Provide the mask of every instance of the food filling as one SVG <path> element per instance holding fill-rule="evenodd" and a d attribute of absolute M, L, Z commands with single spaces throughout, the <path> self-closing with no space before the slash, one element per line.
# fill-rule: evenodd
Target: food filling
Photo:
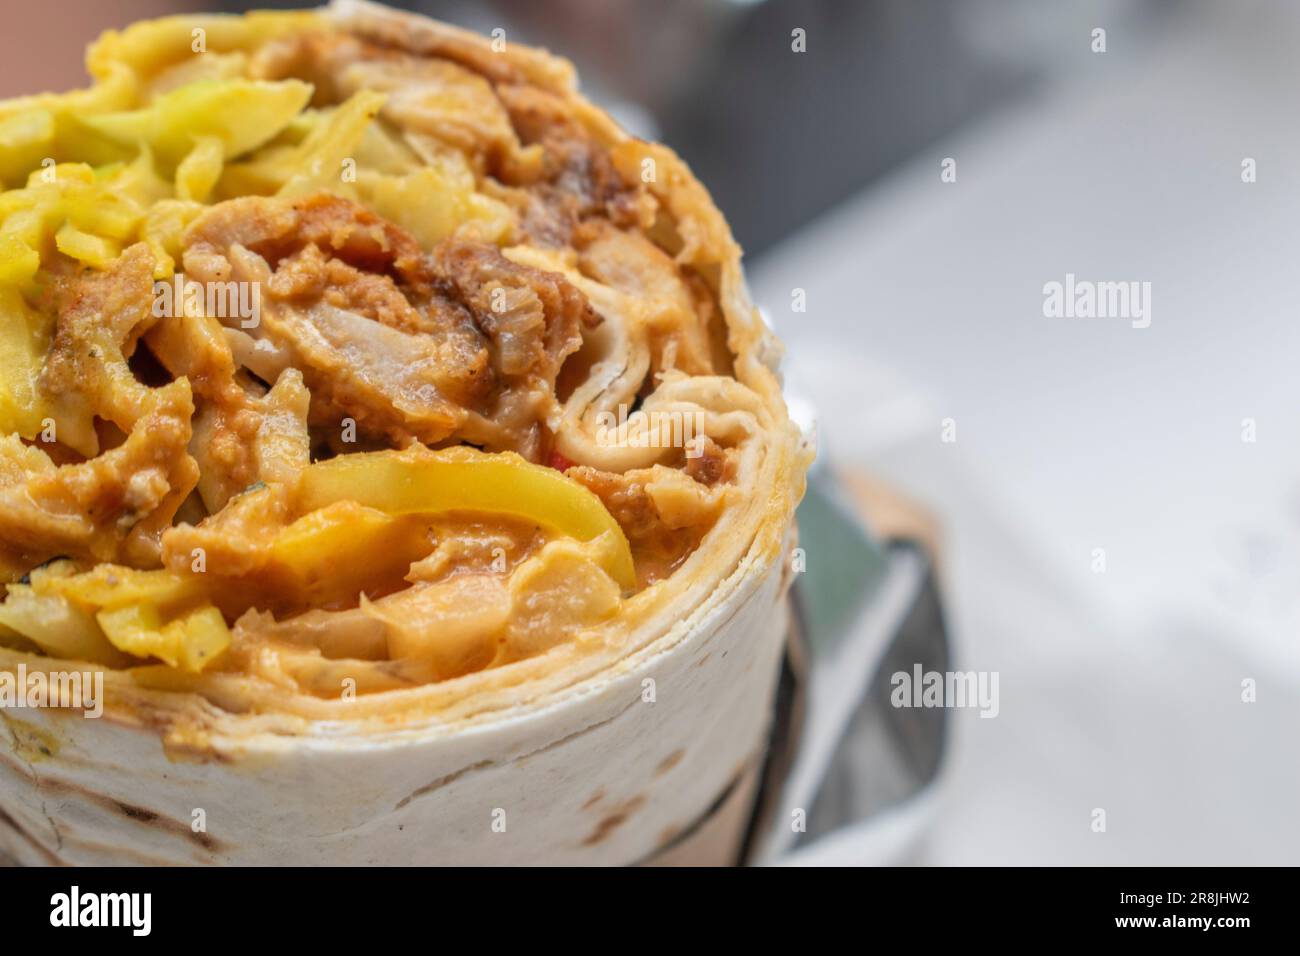
<path fill-rule="evenodd" d="M 598 136 L 577 103 L 482 43 L 447 41 L 417 54 L 381 31 L 349 32 L 317 13 L 267 13 L 238 18 L 167 19 L 108 34 L 89 51 L 90 89 L 0 102 L 0 645 L 127 670 L 147 684 L 235 674 L 324 698 L 409 687 L 520 661 L 581 639 L 676 572 L 700 547 L 737 491 L 739 435 L 724 412 L 732 371 L 715 275 L 665 198 L 645 143 Z"/>

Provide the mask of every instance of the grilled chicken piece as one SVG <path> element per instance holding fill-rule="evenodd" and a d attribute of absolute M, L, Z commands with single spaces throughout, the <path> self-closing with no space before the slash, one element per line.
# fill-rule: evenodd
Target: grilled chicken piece
<path fill-rule="evenodd" d="M 193 224 L 186 236 L 185 267 L 190 276 L 204 282 L 253 281 L 263 289 L 258 324 L 240 331 L 267 342 L 301 372 L 311 395 L 310 423 L 339 430 L 354 422 L 357 432 L 398 445 L 464 440 L 495 450 L 514 450 L 536 460 L 541 448 L 541 424 L 555 407 L 555 381 L 564 359 L 582 345 L 581 329 L 601 321 L 583 295 L 560 275 L 510 262 L 491 245 L 450 239 L 426 256 L 412 237 L 346 199 L 320 193 L 295 202 L 250 196 L 217 205 Z"/>
<path fill-rule="evenodd" d="M 154 257 L 145 244 L 139 243 L 126 249 L 110 270 L 57 277 L 50 292 L 57 315 L 52 346 L 40 380 L 40 388 L 51 401 L 59 442 L 89 457 L 98 453 L 100 447 L 93 420 L 98 416 L 129 432 L 150 407 L 150 389 L 136 378 L 127 363 L 141 337 L 158 319 L 152 315 Z"/>

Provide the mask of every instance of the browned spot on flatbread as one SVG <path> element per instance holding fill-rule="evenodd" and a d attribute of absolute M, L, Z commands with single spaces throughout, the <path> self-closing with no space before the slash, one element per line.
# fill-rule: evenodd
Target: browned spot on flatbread
<path fill-rule="evenodd" d="M 20 838 L 36 850 L 49 864 L 59 866 L 64 865 L 62 860 L 39 840 L 18 823 L 10 814 L 0 807 L 0 825 L 8 827 Z"/>
<path fill-rule="evenodd" d="M 142 823 L 151 823 L 158 819 L 159 815 L 155 812 L 123 802 L 117 801 L 117 807 L 120 812 L 132 819 Z"/>
<path fill-rule="evenodd" d="M 46 776 L 40 779 L 38 786 L 39 791 L 54 794 L 63 793 L 76 796 L 96 804 L 145 826 L 153 827 L 179 835 L 183 835 L 209 852 L 217 852 L 221 847 L 220 842 L 206 832 L 196 832 L 185 822 L 168 817 L 159 812 L 110 797 L 69 781 Z"/>
<path fill-rule="evenodd" d="M 680 762 L 685 754 L 684 749 L 678 749 L 663 759 L 657 767 L 655 772 L 656 776 L 660 776 L 668 772 Z"/>
<path fill-rule="evenodd" d="M 583 845 L 588 846 L 599 844 L 606 839 L 646 802 L 646 796 L 638 795 L 617 806 L 599 822 L 591 834 L 584 840 Z"/>
<path fill-rule="evenodd" d="M 6 754 L 0 751 L 0 767 L 5 767 L 26 778 L 30 778 L 31 775 L 27 767 L 16 760 L 11 758 Z"/>
<path fill-rule="evenodd" d="M 692 822 L 682 825 L 670 825 L 660 832 L 657 845 L 651 857 L 640 860 L 634 865 L 654 865 L 654 857 L 687 841 L 713 820 L 743 782 L 741 777 L 733 778 L 710 805 L 707 810 Z"/>
<path fill-rule="evenodd" d="M 598 788 L 582 806 L 581 809 L 586 810 L 591 808 L 601 801 L 605 796 L 605 792 L 603 788 Z"/>

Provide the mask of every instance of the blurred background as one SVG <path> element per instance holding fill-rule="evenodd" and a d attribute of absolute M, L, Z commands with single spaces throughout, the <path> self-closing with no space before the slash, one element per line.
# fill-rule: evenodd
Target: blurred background
<path fill-rule="evenodd" d="M 576 61 L 588 92 L 637 133 L 674 145 L 711 190 L 746 249 L 751 286 L 787 343 L 789 384 L 819 407 L 821 448 L 837 469 L 881 477 L 935 515 L 942 532 L 940 561 L 958 668 L 1000 673 L 1000 711 L 996 720 L 957 710 L 941 792 L 919 843 L 839 858 L 842 863 L 1300 863 L 1300 444 L 1296 265 L 1300 203 L 1300 5 L 1286 2 L 1036 0 L 426 0 L 399 4 L 463 25 L 546 46 Z M 101 28 L 171 11 L 246 8 L 238 2 L 0 2 L 11 28 L 0 34 L 0 96 L 79 84 L 82 44 Z M 1150 327 L 1138 329 L 1125 319 L 1046 319 L 1042 286 L 1070 274 L 1089 280 L 1151 282 Z M 805 31 L 806 51 L 792 51 L 793 30 Z M 1106 810 L 1106 832 L 1093 830 L 1096 808 Z"/>

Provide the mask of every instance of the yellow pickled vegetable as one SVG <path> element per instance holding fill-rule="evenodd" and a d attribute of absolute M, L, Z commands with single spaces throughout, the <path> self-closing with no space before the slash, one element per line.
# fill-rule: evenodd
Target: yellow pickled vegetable
<path fill-rule="evenodd" d="M 29 307 L 17 290 L 0 282 L 0 435 L 18 434 L 30 440 L 36 436 L 48 411 L 46 403 L 37 386 L 48 345 L 50 320 Z M 0 241 L 0 256 L 5 251 Z"/>
<path fill-rule="evenodd" d="M 230 645 L 230 632 L 220 612 L 212 606 L 201 608 L 171 622 L 163 623 L 156 607 L 144 603 L 99 612 L 96 617 L 108 640 L 120 650 L 138 658 L 157 657 L 169 665 L 193 673 L 199 673 Z"/>
<path fill-rule="evenodd" d="M 55 236 L 55 243 L 58 250 L 68 256 L 98 269 L 105 269 L 121 254 L 121 247 L 112 241 L 79 229 L 69 221 L 58 229 Z"/>
<path fill-rule="evenodd" d="M 349 160 L 354 161 L 367 129 L 377 116 L 385 100 L 384 94 L 362 90 L 337 107 L 315 118 L 311 129 L 298 145 L 265 149 L 253 161 L 228 166 L 219 190 L 223 195 L 268 194 L 278 191 L 285 195 L 302 195 L 323 188 L 338 190 L 341 185 L 355 178 L 344 164 Z"/>
<path fill-rule="evenodd" d="M 405 175 L 365 173 L 359 178 L 359 189 L 368 206 L 381 216 L 394 222 L 414 235 L 427 250 L 465 225 L 475 240 L 499 243 L 512 226 L 513 216 L 503 203 L 479 192 L 472 172 L 458 153 L 437 163 Z"/>
<path fill-rule="evenodd" d="M 64 163 L 32 171 L 24 188 L 0 193 L 0 285 L 27 287 L 43 262 L 57 251 L 97 269 L 107 268 L 126 245 L 136 240 L 149 221 L 146 212 L 163 203 L 171 203 L 172 186 L 156 172 L 150 152 L 146 149 L 132 161 L 95 168 L 83 163 Z M 170 259 L 155 252 L 167 268 L 158 270 L 161 278 L 170 272 Z"/>
<path fill-rule="evenodd" d="M 207 198 L 220 177 L 224 160 L 223 144 L 220 138 L 213 136 L 197 137 L 193 150 L 178 165 L 176 176 L 176 193 L 181 200 L 191 200 L 201 202 Z"/>
<path fill-rule="evenodd" d="M 224 81 L 197 81 L 164 94 L 146 108 L 88 117 L 81 121 L 93 131 L 125 146 L 147 145 L 160 160 L 172 166 L 178 164 L 193 148 L 198 137 L 211 136 L 220 140 L 226 159 L 251 151 L 274 138 L 307 104 L 312 94 L 312 86 L 299 80 L 265 81 L 240 79 Z"/>
<path fill-rule="evenodd" d="M 149 209 L 141 230 L 141 238 L 148 244 L 157 264 L 154 274 L 155 279 L 169 278 L 175 270 L 175 264 L 181 254 L 181 242 L 185 229 L 205 208 L 201 203 L 182 200 L 162 200 Z"/>
<path fill-rule="evenodd" d="M 46 578 L 34 583 L 38 593 L 62 596 L 81 606 L 97 609 L 115 609 L 138 604 L 148 604 L 162 609 L 177 608 L 198 603 L 205 599 L 202 579 L 194 575 L 186 575 L 164 570 L 140 570 L 104 563 L 88 572 L 67 576 Z"/>
<path fill-rule="evenodd" d="M 40 254 L 38 250 L 23 242 L 17 236 L 0 234 L 0 285 L 9 285 L 13 286 L 25 284 L 34 276 L 40 265 Z"/>
<path fill-rule="evenodd" d="M 25 182 L 28 174 L 47 157 L 53 157 L 55 130 L 53 114 L 49 110 L 36 108 L 0 120 L 0 184 Z"/>
<path fill-rule="evenodd" d="M 152 77 L 167 69 L 220 54 L 251 50 L 279 36 L 310 30 L 320 24 L 320 13 L 313 10 L 296 11 L 255 11 L 242 16 L 216 14 L 204 15 L 185 14 L 134 23 L 122 30 L 108 30 L 89 48 L 86 60 L 88 72 L 101 83 L 123 72 L 134 78 Z"/>
<path fill-rule="evenodd" d="M 4 604 L 0 604 L 0 627 L 6 627 L 31 641 L 51 656 L 115 666 L 127 660 L 105 637 L 93 615 L 58 596 L 37 594 L 34 588 L 28 585 L 10 584 Z"/>
<path fill-rule="evenodd" d="M 229 645 L 229 631 L 219 610 L 207 603 L 203 577 L 162 570 L 143 571 L 114 565 L 101 565 L 89 572 L 67 575 L 33 575 L 32 595 L 37 599 L 62 604 L 84 627 L 87 620 L 111 647 L 137 658 L 158 657 L 171 666 L 198 673 Z M 19 631 L 36 641 L 41 640 L 25 631 Z"/>

